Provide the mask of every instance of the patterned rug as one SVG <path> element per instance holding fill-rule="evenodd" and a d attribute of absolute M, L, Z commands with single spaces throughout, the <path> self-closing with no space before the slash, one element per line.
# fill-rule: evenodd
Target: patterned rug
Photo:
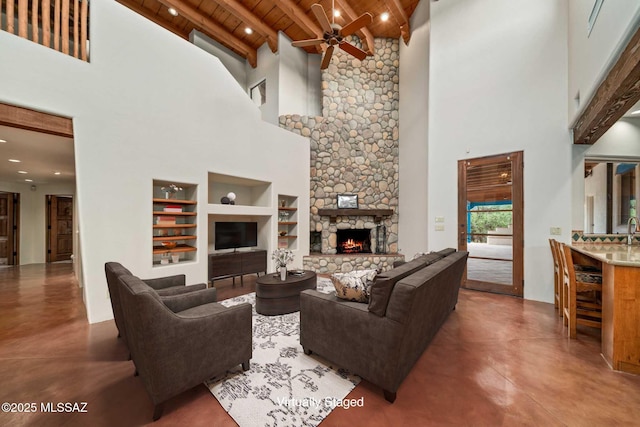
<path fill-rule="evenodd" d="M 211 392 L 240 427 L 267 426 L 317 426 L 336 407 L 341 404 L 346 395 L 360 382 L 360 378 L 345 370 L 332 367 L 327 361 L 315 355 L 308 356 L 304 354 L 299 342 L 299 312 L 278 316 L 263 316 L 255 312 L 255 293 L 221 301 L 222 305 L 230 306 L 245 302 L 251 303 L 253 307 L 253 353 L 250 370 L 244 373 L 239 365 L 236 370 L 227 372 L 224 376 L 214 378 L 205 383 Z M 328 293 L 335 289 L 330 280 L 325 278 L 318 278 L 318 291 Z"/>

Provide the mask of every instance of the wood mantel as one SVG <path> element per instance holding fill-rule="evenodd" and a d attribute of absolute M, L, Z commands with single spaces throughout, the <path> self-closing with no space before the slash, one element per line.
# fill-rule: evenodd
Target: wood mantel
<path fill-rule="evenodd" d="M 330 223 L 335 223 L 338 216 L 371 216 L 375 217 L 375 222 L 380 222 L 383 216 L 390 216 L 394 213 L 392 209 L 337 209 L 325 208 L 323 209 L 318 209 L 318 214 L 322 216 L 330 216 Z"/>

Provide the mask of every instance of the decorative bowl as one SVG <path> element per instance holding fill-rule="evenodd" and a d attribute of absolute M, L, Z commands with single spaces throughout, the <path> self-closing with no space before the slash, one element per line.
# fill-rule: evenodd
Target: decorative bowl
<path fill-rule="evenodd" d="M 162 246 L 167 249 L 172 249 L 176 247 L 177 246 L 177 242 L 173 241 L 164 241 L 166 242 L 161 242 Z"/>

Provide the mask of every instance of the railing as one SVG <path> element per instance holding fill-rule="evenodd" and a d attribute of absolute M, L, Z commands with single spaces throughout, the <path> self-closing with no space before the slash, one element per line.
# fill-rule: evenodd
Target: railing
<path fill-rule="evenodd" d="M 88 62 L 88 32 L 89 0 L 0 0 L 1 24 L 3 30 L 15 35 L 17 30 L 17 35 L 42 45 L 83 60 Z"/>

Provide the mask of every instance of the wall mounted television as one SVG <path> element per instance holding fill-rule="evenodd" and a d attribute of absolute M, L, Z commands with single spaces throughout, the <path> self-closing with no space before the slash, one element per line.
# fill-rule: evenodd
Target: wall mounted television
<path fill-rule="evenodd" d="M 257 246 L 257 222 L 215 222 L 215 250 L 228 249 L 234 249 L 244 247 L 252 247 Z"/>

